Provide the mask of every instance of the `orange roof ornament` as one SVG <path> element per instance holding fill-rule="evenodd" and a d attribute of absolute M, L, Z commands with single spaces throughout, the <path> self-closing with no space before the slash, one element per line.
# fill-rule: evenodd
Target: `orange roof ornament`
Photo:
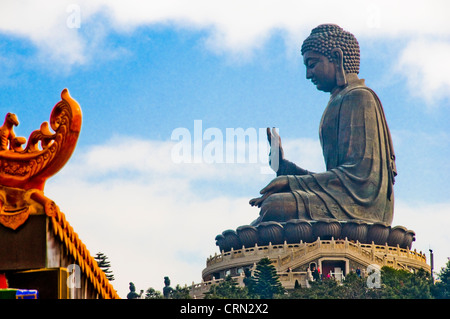
<path fill-rule="evenodd" d="M 43 192 L 46 181 L 60 170 L 67 162 L 75 149 L 81 128 L 82 122 L 82 114 L 80 106 L 70 95 L 68 90 L 64 89 L 61 94 L 61 100 L 54 107 L 50 115 L 50 121 L 42 123 L 39 129 L 32 132 L 27 140 L 23 137 L 15 137 L 14 127 L 20 125 L 17 116 L 12 113 L 7 113 L 3 124 L 0 128 L 0 224 L 13 229 L 17 228 L 27 220 L 29 214 L 40 214 L 43 208 L 45 214 L 52 216 L 59 210 L 53 201 L 44 196 Z"/>
<path fill-rule="evenodd" d="M 4 123 L 0 128 L 0 135 L 1 139 L 0 148 L 0 185 L 28 190 L 33 189 L 43 190 L 46 180 L 60 170 L 67 162 L 75 149 L 82 123 L 82 115 L 80 106 L 69 94 L 68 90 L 64 89 L 61 94 L 61 101 L 56 104 L 53 109 L 50 116 L 50 124 L 47 122 L 42 123 L 40 129 L 32 132 L 24 149 L 23 146 L 26 142 L 26 139 L 22 137 L 16 137 L 13 130 L 14 126 L 20 125 L 16 115 L 11 113 L 6 114 Z M 50 129 L 54 130 L 54 134 Z"/>
<path fill-rule="evenodd" d="M 32 132 L 27 140 L 23 137 L 16 137 L 14 127 L 20 125 L 17 116 L 12 113 L 8 113 L 3 124 L 0 128 L 0 225 L 14 230 L 17 234 L 27 227 L 26 222 L 30 215 L 39 215 L 49 219 L 48 226 L 45 230 L 45 238 L 52 237 L 50 246 L 59 251 L 53 247 L 53 238 L 64 247 L 64 258 L 59 259 L 59 267 L 66 268 L 68 264 L 75 263 L 79 266 L 86 279 L 86 285 L 95 291 L 94 296 L 105 299 L 115 299 L 120 298 L 107 278 L 69 223 L 54 201 L 44 195 L 44 187 L 47 179 L 57 173 L 69 160 L 76 146 L 82 123 L 82 114 L 80 106 L 70 95 L 68 90 L 64 89 L 61 94 L 61 100 L 54 107 L 50 115 L 50 121 L 42 123 L 39 129 Z M 11 249 L 22 250 L 19 244 Z M 36 229 L 36 234 L 42 234 L 42 230 Z M 34 243 L 27 242 L 31 247 Z M 20 254 L 12 253 L 23 256 L 23 250 Z M 31 258 L 35 259 L 34 254 Z"/>

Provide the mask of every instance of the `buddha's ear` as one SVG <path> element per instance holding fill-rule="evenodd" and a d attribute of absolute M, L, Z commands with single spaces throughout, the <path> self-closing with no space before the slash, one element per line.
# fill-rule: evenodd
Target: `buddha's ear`
<path fill-rule="evenodd" d="M 338 86 L 346 86 L 347 84 L 346 76 L 343 65 L 343 51 L 339 48 L 335 48 L 331 50 L 331 56 L 336 67 L 336 82 Z"/>

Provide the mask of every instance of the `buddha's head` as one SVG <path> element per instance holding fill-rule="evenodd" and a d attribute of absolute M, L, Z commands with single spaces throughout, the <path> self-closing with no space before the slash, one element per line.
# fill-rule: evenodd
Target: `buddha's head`
<path fill-rule="evenodd" d="M 306 76 L 309 79 L 316 85 L 318 90 L 328 92 L 332 92 L 334 88 L 347 85 L 346 76 L 349 74 L 359 74 L 360 54 L 359 45 L 357 40 L 354 35 L 333 24 L 323 24 L 313 29 L 309 37 L 303 42 L 301 50 L 307 71 Z"/>

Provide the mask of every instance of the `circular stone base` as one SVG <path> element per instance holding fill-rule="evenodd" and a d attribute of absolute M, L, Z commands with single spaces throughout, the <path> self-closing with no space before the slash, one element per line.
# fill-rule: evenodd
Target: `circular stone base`
<path fill-rule="evenodd" d="M 300 219 L 294 219 L 284 223 L 272 222 L 261 223 L 259 226 L 244 225 L 240 226 L 235 230 L 229 229 L 216 236 L 216 244 L 220 250 L 225 252 L 242 248 L 242 246 L 247 247 L 268 245 L 270 243 L 274 245 L 280 244 L 284 242 L 291 243 L 307 242 L 308 243 L 314 242 L 319 238 L 324 240 L 333 238 L 337 240 L 347 238 L 347 240 L 364 244 L 372 244 L 383 245 L 387 244 L 390 246 L 411 249 L 412 242 L 415 241 L 415 232 L 402 226 L 398 226 L 392 227 L 383 223 L 369 223 L 360 220 L 342 221 L 331 219 L 315 221 L 311 221 Z"/>

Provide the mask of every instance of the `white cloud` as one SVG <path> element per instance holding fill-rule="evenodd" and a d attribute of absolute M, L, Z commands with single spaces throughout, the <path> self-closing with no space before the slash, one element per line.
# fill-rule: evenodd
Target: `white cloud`
<path fill-rule="evenodd" d="M 421 251 L 427 255 L 427 263 L 430 264 L 429 248 L 433 250 L 434 258 L 434 271 L 438 273 L 446 264 L 450 255 L 450 248 L 447 246 L 450 241 L 450 234 L 447 232 L 450 227 L 450 202 L 434 203 L 429 203 L 422 201 L 407 202 L 401 199 L 396 199 L 395 206 L 393 226 L 400 225 L 413 230 L 416 234 L 416 241 L 412 244 L 412 248 Z"/>
<path fill-rule="evenodd" d="M 445 61 L 450 55 L 450 40 L 420 39 L 410 42 L 401 54 L 398 65 L 398 70 L 406 77 L 410 90 L 414 96 L 425 99 L 428 103 L 427 104 L 432 105 L 437 101 L 444 98 L 450 98 L 449 94 L 450 90 L 450 64 Z"/>
<path fill-rule="evenodd" d="M 206 140 L 204 135 L 200 149 L 200 155 L 197 162 L 195 156 L 195 144 L 194 136 L 186 146 L 190 154 L 187 158 L 188 162 L 182 161 L 174 154 L 173 150 L 178 148 L 183 139 L 171 141 L 158 141 L 137 139 L 132 137 L 116 135 L 104 144 L 96 146 L 79 155 L 80 159 L 74 164 L 68 164 L 77 166 L 77 170 L 88 176 L 105 176 L 111 173 L 126 173 L 151 174 L 156 176 L 172 174 L 182 178 L 188 178 L 194 180 L 221 180 L 240 177 L 244 174 L 261 175 L 255 181 L 260 182 L 267 179 L 267 174 L 274 175 L 273 171 L 268 170 L 268 158 L 269 148 L 264 130 L 264 135 L 255 135 L 255 140 L 249 143 L 242 140 L 226 141 L 226 132 L 220 135 L 222 140 Z M 291 139 L 282 140 L 282 143 L 286 158 L 311 171 L 319 171 L 324 170 L 322 152 L 319 141 L 307 138 Z M 220 156 L 211 155 L 210 151 L 213 144 L 222 151 Z"/>
<path fill-rule="evenodd" d="M 315 140 L 307 138 L 299 138 L 297 139 L 282 141 L 282 144 L 284 151 L 285 158 L 293 162 L 299 166 L 312 172 L 320 172 L 325 170 L 325 165 L 319 140 Z"/>
<path fill-rule="evenodd" d="M 99 46 L 89 42 L 98 41 L 110 32 L 129 32 L 140 26 L 161 25 L 198 30 L 206 30 L 210 33 L 207 42 L 212 49 L 243 53 L 262 45 L 275 32 L 279 31 L 304 37 L 317 24 L 330 22 L 339 24 L 360 36 L 396 37 L 427 34 L 449 35 L 450 30 L 445 8 L 447 5 L 445 1 L 380 1 L 372 3 L 363 3 L 355 0 L 343 2 L 329 1 L 301 2 L 293 0 L 279 1 L 268 0 L 226 1 L 192 0 L 145 1 L 141 0 L 118 1 L 104 0 L 80 0 L 76 2 L 69 0 L 49 0 L 44 2 L 7 0 L 0 3 L 0 31 L 28 38 L 42 50 L 54 57 L 66 58 L 68 63 L 83 63 L 88 50 Z"/>
<path fill-rule="evenodd" d="M 75 30 L 68 27 L 66 23 L 69 15 L 66 10 L 70 4 L 66 1 L 52 1 L 48 3 L 32 1 L 7 1 L 1 1 L 0 8 L 0 32 L 30 40 L 40 51 L 40 54 L 60 63 L 64 62 L 69 65 L 76 64 L 85 63 L 85 41 Z"/>
<path fill-rule="evenodd" d="M 257 196 L 259 191 L 274 175 L 261 174 L 260 167 L 268 163 L 226 164 L 175 164 L 170 153 L 175 143 L 135 139 L 124 136 L 116 136 L 109 142 L 84 150 L 78 149 L 75 155 L 62 171 L 47 182 L 46 195 L 55 201 L 93 255 L 101 251 L 109 257 L 116 279 L 112 284 L 125 299 L 130 280 L 134 282 L 138 290 L 152 287 L 161 291 L 164 276 L 169 276 L 174 284 L 188 284 L 201 281 L 201 272 L 205 266 L 206 258 L 218 251 L 214 239 L 216 235 L 227 229 L 234 229 L 241 225 L 248 224 L 258 216 L 258 210 L 247 204 L 251 197 Z M 320 169 L 316 162 L 321 160 L 319 141 L 300 139 L 285 142 L 285 152 L 293 159 Z M 247 193 L 238 194 L 223 190 L 224 183 L 246 186 Z M 205 184 L 209 189 L 207 195 L 200 187 L 192 187 L 193 183 Z"/>
<path fill-rule="evenodd" d="M 254 50 L 262 47 L 275 34 L 280 34 L 285 38 L 287 48 L 297 47 L 314 26 L 323 23 L 337 23 L 360 38 L 383 40 L 410 39 L 409 43 L 399 58 L 399 72 L 407 78 L 411 90 L 430 102 L 449 96 L 448 63 L 437 61 L 445 61 L 449 51 L 450 21 L 447 15 L 450 5 L 445 0 L 423 1 L 391 1 L 363 2 L 355 0 L 340 2 L 325 0 L 302 2 L 294 0 L 276 1 L 271 0 L 225 1 L 196 0 L 188 1 L 178 0 L 156 1 L 130 0 L 126 1 L 110 0 L 62 0 L 48 0 L 44 2 L 7 0 L 0 3 L 0 32 L 28 39 L 39 49 L 37 60 L 46 64 L 55 61 L 66 68 L 95 61 L 97 56 L 113 58 L 121 55 L 128 50 L 116 47 L 105 40 L 110 33 L 131 34 L 136 28 L 144 26 L 158 26 L 199 31 L 205 31 L 204 45 L 215 52 L 226 53 L 242 58 L 250 56 Z M 420 40 L 431 35 L 436 40 Z"/>

